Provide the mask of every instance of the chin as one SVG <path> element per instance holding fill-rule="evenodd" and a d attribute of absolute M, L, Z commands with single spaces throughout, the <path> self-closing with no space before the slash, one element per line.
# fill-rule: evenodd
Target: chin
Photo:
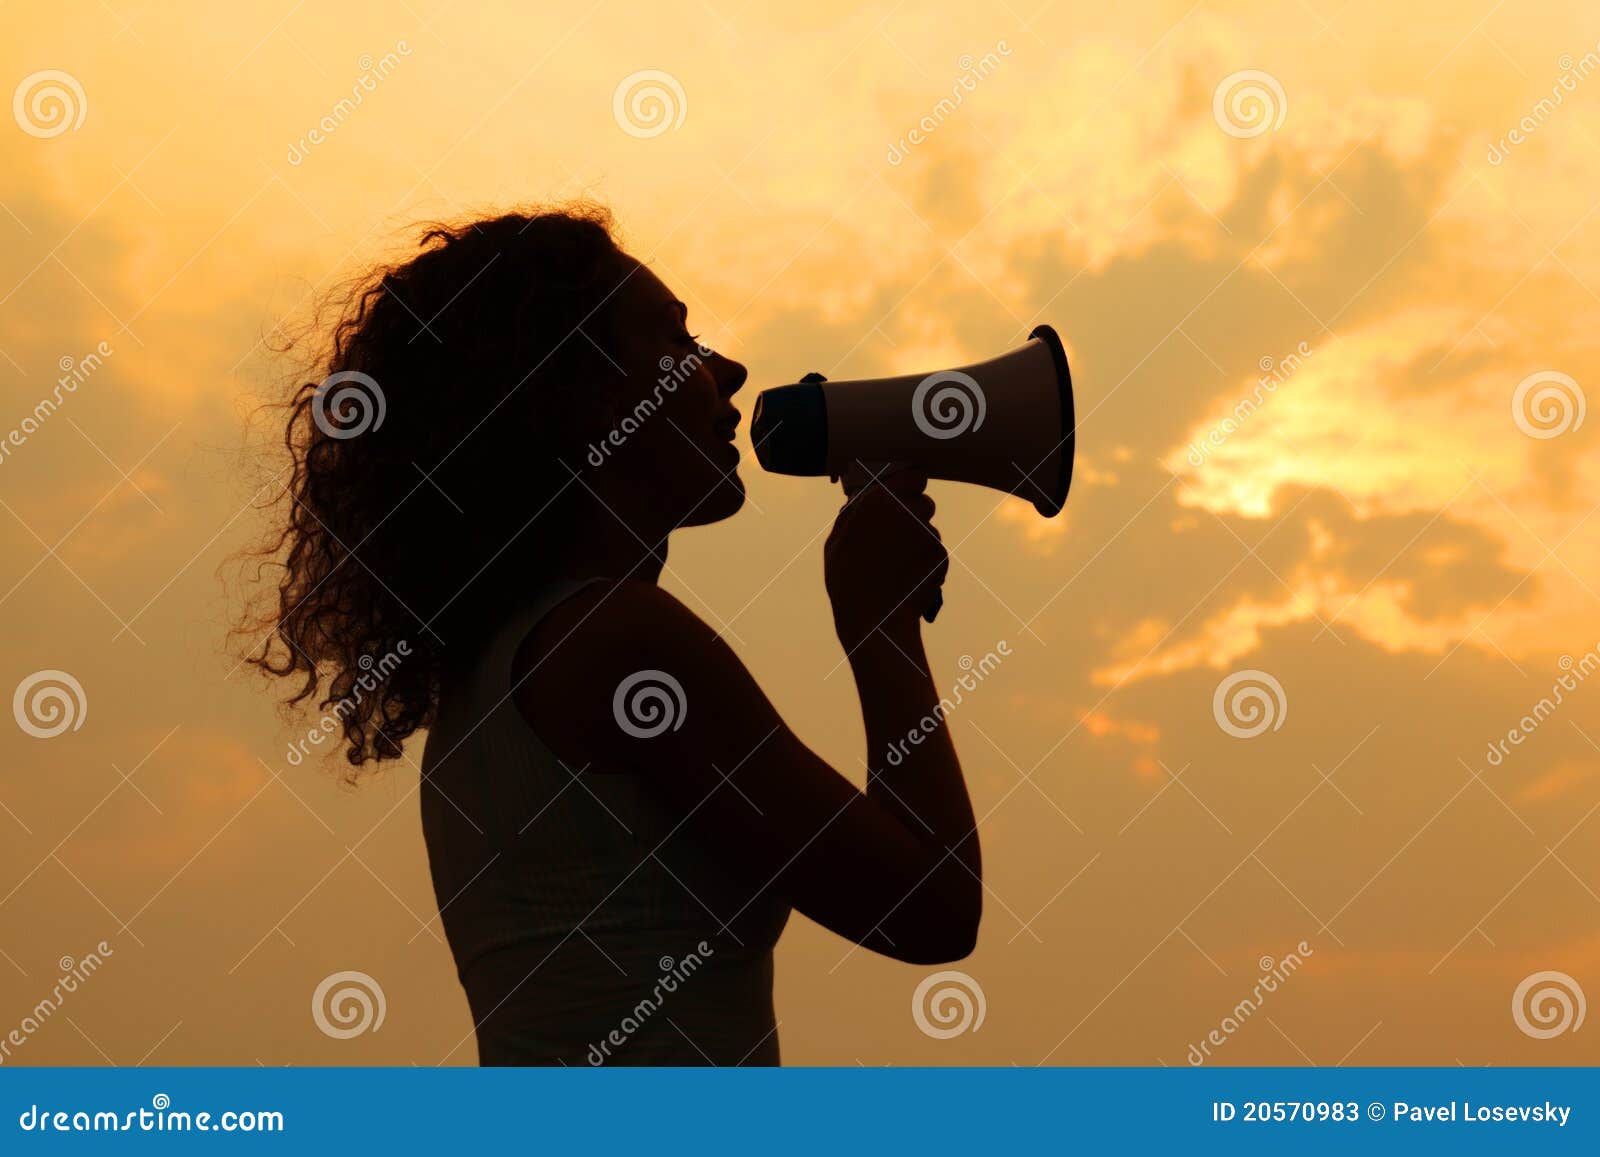
<path fill-rule="evenodd" d="M 702 500 L 684 519 L 680 526 L 694 526 L 711 524 L 731 517 L 744 506 L 746 499 L 744 483 L 736 471 L 718 481 L 714 491 Z"/>

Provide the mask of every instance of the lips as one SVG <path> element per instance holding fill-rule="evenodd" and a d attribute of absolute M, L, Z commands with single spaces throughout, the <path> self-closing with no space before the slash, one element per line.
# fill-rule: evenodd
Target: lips
<path fill-rule="evenodd" d="M 736 429 L 740 422 L 741 416 L 736 410 L 731 415 L 720 420 L 714 424 L 713 429 L 718 436 L 729 442 L 734 440 Z"/>

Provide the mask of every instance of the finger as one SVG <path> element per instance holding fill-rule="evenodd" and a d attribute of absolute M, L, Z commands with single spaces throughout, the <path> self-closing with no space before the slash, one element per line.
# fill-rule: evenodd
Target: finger
<path fill-rule="evenodd" d="M 845 504 L 837 509 L 844 510 L 852 510 L 861 505 L 861 500 L 878 488 L 870 485 L 858 486 L 845 486 Z"/>
<path fill-rule="evenodd" d="M 917 521 L 925 523 L 931 520 L 936 508 L 932 499 L 923 492 L 915 490 L 901 490 L 897 488 L 881 488 L 881 497 L 886 500 L 885 505 L 892 503 L 892 509 L 908 514 Z"/>
<path fill-rule="evenodd" d="M 926 473 L 912 468 L 907 468 L 892 472 L 881 479 L 879 483 L 902 495 L 916 494 L 924 490 L 929 480 Z"/>

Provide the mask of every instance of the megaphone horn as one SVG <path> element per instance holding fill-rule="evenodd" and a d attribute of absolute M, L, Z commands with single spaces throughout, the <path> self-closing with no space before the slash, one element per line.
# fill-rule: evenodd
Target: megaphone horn
<path fill-rule="evenodd" d="M 1053 328 L 1041 324 L 1022 347 L 987 361 L 931 373 L 831 382 L 815 374 L 793 384 L 768 389 L 757 396 L 750 432 L 759 463 L 768 471 L 796 476 L 843 476 L 854 461 L 910 465 L 933 478 L 971 483 L 1026 498 L 1047 518 L 1060 513 L 1070 487 L 1075 447 L 1075 418 L 1070 373 L 1064 347 Z"/>

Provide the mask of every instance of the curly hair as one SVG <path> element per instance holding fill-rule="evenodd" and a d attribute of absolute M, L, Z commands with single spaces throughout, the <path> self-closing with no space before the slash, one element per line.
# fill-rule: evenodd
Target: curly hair
<path fill-rule="evenodd" d="M 571 530 L 582 487 L 569 487 L 581 448 L 606 422 L 605 385 L 616 376 L 607 351 L 615 348 L 617 291 L 636 266 L 618 246 L 607 210 L 581 204 L 424 227 L 417 255 L 359 277 L 337 299 L 337 321 L 321 337 L 315 372 L 328 371 L 322 381 L 301 381 L 290 393 L 284 439 L 290 460 L 275 531 L 255 556 L 281 568 L 280 580 L 254 618 L 265 637 L 247 652 L 247 661 L 272 676 L 299 679 L 285 701 L 291 707 L 313 698 L 341 727 L 350 765 L 398 757 L 405 739 L 431 723 L 448 662 L 446 640 L 460 657 Z"/>

